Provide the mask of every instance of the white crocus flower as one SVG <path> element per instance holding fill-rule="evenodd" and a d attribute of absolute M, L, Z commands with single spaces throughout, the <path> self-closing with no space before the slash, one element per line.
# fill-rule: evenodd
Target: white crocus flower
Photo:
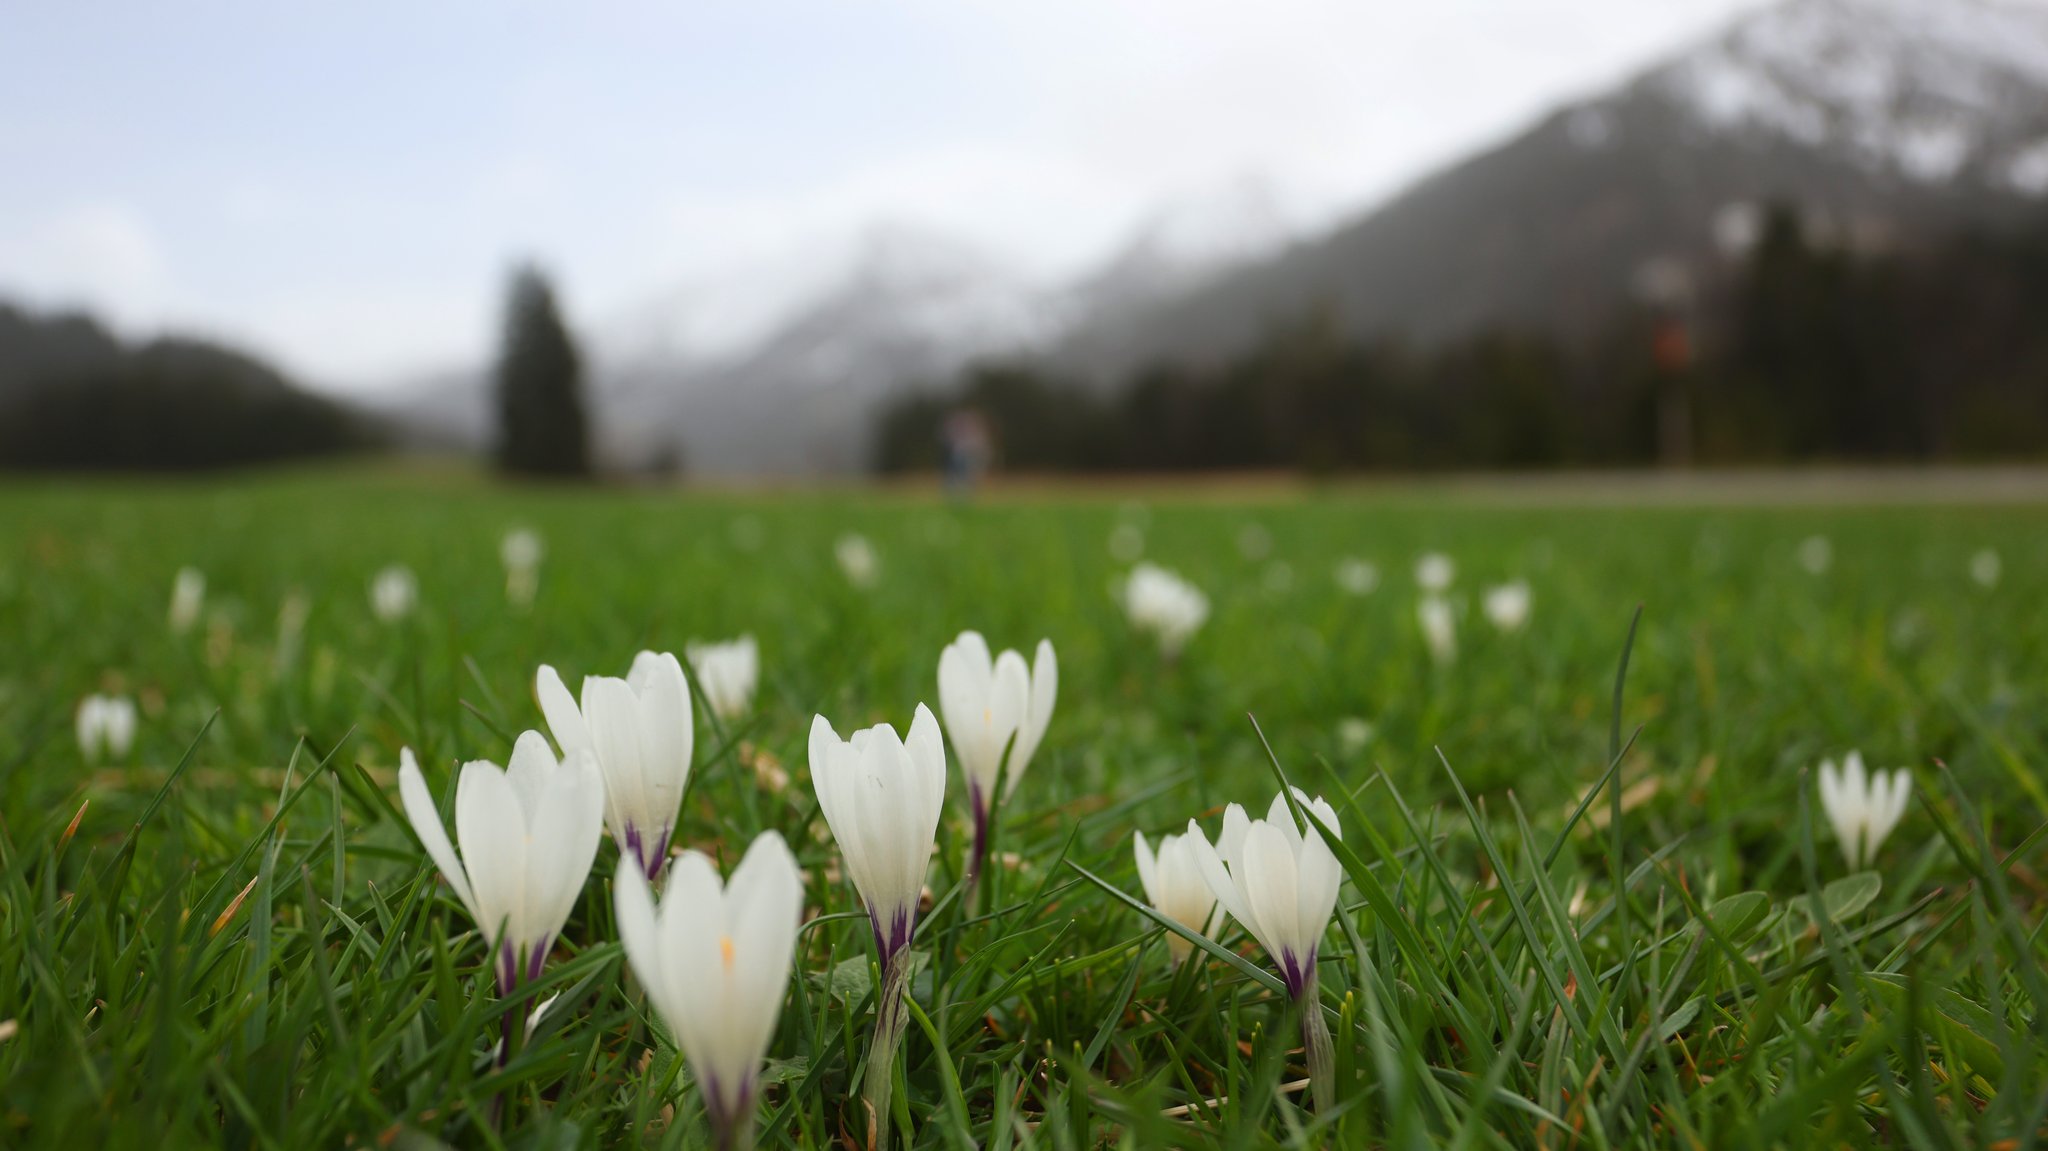
<path fill-rule="evenodd" d="M 823 715 L 815 717 L 809 740 L 810 767 L 819 802 L 851 878 L 867 909 L 884 982 L 879 994 L 864 1091 L 868 1117 L 868 1148 L 887 1147 L 894 1063 L 908 1014 L 905 1004 L 911 966 L 909 948 L 944 800 L 945 776 L 944 748 L 938 722 L 926 706 L 918 706 L 906 740 L 885 723 L 857 732 L 842 741 Z"/>
<path fill-rule="evenodd" d="M 378 572 L 372 581 L 370 596 L 374 614 L 380 621 L 391 623 L 403 618 L 411 612 L 416 602 L 418 591 L 417 579 L 411 569 L 403 565 L 390 565 Z"/>
<path fill-rule="evenodd" d="M 712 860 L 695 850 L 682 853 L 675 861 L 658 907 L 635 862 L 624 861 L 617 874 L 615 901 L 619 935 L 629 963 L 690 1064 L 720 1147 L 749 1147 L 760 1073 L 786 995 L 804 903 L 804 885 L 798 865 L 782 838 L 771 829 L 755 839 L 727 882 L 722 884 Z"/>
<path fill-rule="evenodd" d="M 685 653 L 703 693 L 713 713 L 726 722 L 736 721 L 747 714 L 757 687 L 759 672 L 758 646 L 752 635 L 744 635 L 735 640 L 705 643 L 692 641 L 686 645 Z"/>
<path fill-rule="evenodd" d="M 1428 594 L 1418 602 L 1417 613 L 1418 622 L 1433 660 L 1440 665 L 1447 665 L 1455 661 L 1457 652 L 1455 616 L 1450 603 L 1439 595 Z"/>
<path fill-rule="evenodd" d="M 89 762 L 96 762 L 103 758 L 118 760 L 126 758 L 132 746 L 137 728 L 137 713 L 134 703 L 125 696 L 104 696 L 93 693 L 82 700 L 75 715 L 75 731 L 82 755 Z"/>
<path fill-rule="evenodd" d="M 465 762 L 458 778 L 454 817 L 461 858 L 451 843 L 411 748 L 402 749 L 399 782 L 403 807 L 425 849 L 489 943 L 500 993 L 509 993 L 520 979 L 534 980 L 574 906 L 593 861 L 602 832 L 604 789 L 599 770 L 587 751 L 574 751 L 559 763 L 541 733 L 530 730 L 518 737 L 506 770 L 488 761 Z"/>
<path fill-rule="evenodd" d="M 1798 562 L 1810 574 L 1817 576 L 1825 574 L 1831 566 L 1833 557 L 1832 543 L 1827 536 L 1815 534 L 1803 540 L 1798 548 Z"/>
<path fill-rule="evenodd" d="M 846 870 L 868 909 L 880 957 L 886 962 L 909 945 L 943 806 L 945 782 L 944 750 L 938 722 L 928 708 L 920 703 L 905 739 L 886 723 L 856 731 L 843 741 L 823 715 L 815 716 L 809 739 L 809 763 L 821 810 L 844 857 Z"/>
<path fill-rule="evenodd" d="M 1528 582 L 1519 580 L 1488 589 L 1484 596 L 1483 605 L 1486 616 L 1497 629 L 1503 632 L 1519 631 L 1526 623 L 1531 613 L 1532 593 Z"/>
<path fill-rule="evenodd" d="M 1298 997 L 1313 986 L 1317 948 L 1334 912 L 1342 875 L 1336 856 L 1315 829 L 1299 829 L 1284 794 L 1275 798 L 1265 819 L 1250 820 L 1242 806 L 1234 803 L 1226 810 L 1222 832 L 1213 847 L 1194 820 L 1189 823 L 1190 850 L 1214 896 L 1228 914 L 1251 933 L 1280 968 L 1290 991 Z M 1335 834 L 1342 835 L 1335 810 L 1320 797 L 1312 798 L 1296 788 L 1295 798 Z"/>
<path fill-rule="evenodd" d="M 187 566 L 180 569 L 175 575 L 168 615 L 169 626 L 174 633 L 182 634 L 190 630 L 198 621 L 203 611 L 206 591 L 206 576 L 196 568 Z"/>
<path fill-rule="evenodd" d="M 507 597 L 513 604 L 524 607 L 531 604 L 537 593 L 539 568 L 545 552 L 543 541 L 536 531 L 525 528 L 517 528 L 506 533 L 501 542 L 500 554 L 507 577 Z"/>
<path fill-rule="evenodd" d="M 1163 915 L 1200 934 L 1209 935 L 1219 918 L 1215 914 L 1217 901 L 1205 878 L 1191 838 L 1169 834 L 1161 838 L 1156 855 L 1142 832 L 1134 833 L 1134 851 L 1139 878 L 1149 904 Z M 1167 942 L 1175 962 L 1184 961 L 1193 950 L 1193 943 L 1177 934 L 1168 933 Z"/>
<path fill-rule="evenodd" d="M 835 544 L 835 557 L 842 571 L 851 584 L 860 588 L 870 587 L 876 582 L 879 572 L 879 558 L 873 546 L 867 538 L 856 533 L 848 533 L 840 537 Z"/>
<path fill-rule="evenodd" d="M 1334 578 L 1339 588 L 1350 595 L 1363 596 L 1372 593 L 1379 585 L 1380 577 L 1377 567 L 1369 561 L 1360 558 L 1349 557 L 1340 561 L 1335 569 Z"/>
<path fill-rule="evenodd" d="M 1363 752 L 1376 735 L 1375 726 L 1367 719 L 1357 716 L 1349 716 L 1338 720 L 1337 733 L 1339 747 L 1346 754 L 1355 755 Z"/>
<path fill-rule="evenodd" d="M 1450 587 L 1455 578 L 1455 562 L 1447 555 L 1435 551 L 1419 556 L 1415 568 L 1414 577 L 1419 587 L 1426 593 L 1442 593 Z"/>
<path fill-rule="evenodd" d="M 671 653 L 639 652 L 626 677 L 585 676 L 578 705 L 553 667 L 543 664 L 536 676 L 536 696 L 551 733 L 566 757 L 581 748 L 593 752 L 605 784 L 605 822 L 622 853 L 631 854 L 649 879 L 659 878 L 669 848 L 692 763 L 694 731 L 690 693 L 681 666 Z"/>
<path fill-rule="evenodd" d="M 1994 549 L 1986 548 L 1975 553 L 1970 560 L 1969 569 L 1972 579 L 1980 586 L 1987 589 L 1995 588 L 1999 582 L 2002 574 L 2002 562 L 1999 552 Z"/>
<path fill-rule="evenodd" d="M 1057 660 L 1050 640 L 1040 640 L 1030 669 L 1019 652 L 1007 649 L 993 658 L 984 637 L 972 630 L 963 632 L 941 652 L 938 669 L 938 691 L 946 729 L 967 784 L 975 831 L 969 874 L 978 875 L 984 862 L 989 832 L 989 814 L 1000 774 L 1007 777 L 1002 795 L 1007 801 L 1042 741 L 1055 706 L 1058 684 Z"/>
<path fill-rule="evenodd" d="M 1318 947 L 1332 920 L 1343 875 L 1334 852 L 1313 827 L 1299 827 L 1284 794 L 1277 796 L 1264 820 L 1250 820 L 1241 805 L 1229 805 L 1218 841 L 1213 847 L 1194 820 L 1189 821 L 1190 850 L 1219 905 L 1256 939 L 1279 968 L 1288 991 L 1302 1008 L 1304 1046 L 1317 1105 L 1324 1108 L 1334 1104 L 1334 1052 L 1317 993 L 1316 962 Z M 1325 800 L 1294 790 L 1295 799 L 1335 835 L 1342 835 L 1335 810 Z"/>
<path fill-rule="evenodd" d="M 1819 769 L 1819 788 L 1823 807 L 1840 844 L 1847 865 L 1853 872 L 1873 863 L 1880 846 L 1904 816 L 1909 799 L 1911 775 L 1904 767 L 1888 774 L 1882 771 L 1867 773 L 1859 751 L 1849 751 L 1839 772 L 1832 760 L 1822 762 Z"/>
<path fill-rule="evenodd" d="M 1207 619 L 1210 608 L 1206 595 L 1176 573 L 1149 563 L 1140 563 L 1131 571 L 1122 589 L 1123 604 L 1128 618 L 1134 627 L 1155 637 L 1163 654 L 1170 658 L 1176 657 L 1187 642 Z"/>

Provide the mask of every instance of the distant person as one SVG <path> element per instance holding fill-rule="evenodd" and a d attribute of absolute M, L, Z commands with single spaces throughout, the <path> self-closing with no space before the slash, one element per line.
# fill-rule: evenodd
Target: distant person
<path fill-rule="evenodd" d="M 943 445 L 946 488 L 950 495 L 963 499 L 970 497 L 989 466 L 993 452 L 992 437 L 988 423 L 978 410 L 964 408 L 950 412 L 940 429 Z"/>

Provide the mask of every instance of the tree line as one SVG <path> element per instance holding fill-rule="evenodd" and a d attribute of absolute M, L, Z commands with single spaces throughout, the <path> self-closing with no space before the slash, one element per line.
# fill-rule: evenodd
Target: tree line
<path fill-rule="evenodd" d="M 275 369 L 248 355 L 205 341 L 168 337 L 137 345 L 125 344 L 85 316 L 42 317 L 0 304 L 0 468 L 31 470 L 190 470 L 254 465 L 371 449 L 384 442 L 384 429 L 343 405 L 299 389 Z"/>
<path fill-rule="evenodd" d="M 1426 348 L 1395 338 L 1358 341 L 1322 310 L 1278 326 L 1245 353 L 1206 366 L 1161 361 L 1108 383 L 1067 375 L 1039 360 L 976 364 L 948 388 L 910 395 L 882 413 L 872 456 L 885 473 L 930 469 L 943 457 L 939 431 L 949 413 L 973 409 L 993 428 L 1002 465 L 1015 470 L 1168 471 L 1283 468 L 1312 473 L 1702 463 L 1890 462 L 2039 458 L 2048 448 L 2048 221 L 2018 233 L 1964 235 L 1932 247 L 1878 254 L 1851 250 L 1810 234 L 1797 212 L 1783 206 L 1769 212 L 1749 256 L 1731 270 L 1683 295 L 1631 305 L 1592 339 L 1571 343 L 1542 332 L 1494 330 Z"/>
<path fill-rule="evenodd" d="M 385 422 L 332 398 L 310 392 L 254 356 L 209 341 L 170 337 L 130 345 L 84 314 L 40 315 L 0 303 L 0 470 L 174 471 L 231 468 L 384 450 L 396 438 Z M 511 275 L 495 381 L 497 429 L 493 460 L 507 474 L 553 478 L 586 477 L 593 471 L 580 358 L 545 275 L 529 265 Z"/>

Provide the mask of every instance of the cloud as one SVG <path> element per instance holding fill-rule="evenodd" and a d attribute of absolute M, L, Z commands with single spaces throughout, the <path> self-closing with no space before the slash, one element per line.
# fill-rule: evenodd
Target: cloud
<path fill-rule="evenodd" d="M 0 271 L 32 294 L 71 304 L 90 303 L 111 313 L 116 322 L 133 325 L 150 322 L 171 295 L 171 279 L 160 243 L 139 211 L 116 200 L 90 200 L 74 203 L 33 223 L 5 247 L 14 254 Z"/>

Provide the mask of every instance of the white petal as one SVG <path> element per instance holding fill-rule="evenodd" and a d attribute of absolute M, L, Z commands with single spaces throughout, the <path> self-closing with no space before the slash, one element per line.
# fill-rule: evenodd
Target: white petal
<path fill-rule="evenodd" d="M 1216 844 L 1216 851 L 1224 861 L 1234 864 L 1242 857 L 1243 842 L 1252 822 L 1241 805 L 1233 803 L 1227 807 L 1224 817 L 1223 827 Z"/>
<path fill-rule="evenodd" d="M 536 675 L 535 689 L 537 700 L 557 745 L 565 754 L 575 747 L 589 747 L 591 743 L 587 725 L 574 697 L 569 692 L 556 670 L 548 665 L 542 665 Z"/>
<path fill-rule="evenodd" d="M 1298 960 L 1306 957 L 1307 939 L 1312 929 L 1301 922 L 1297 859 L 1281 829 L 1262 820 L 1252 825 L 1245 840 L 1245 853 L 1239 880 L 1252 916 L 1251 930 L 1276 962 L 1291 954 Z"/>
<path fill-rule="evenodd" d="M 922 840 L 928 844 L 932 843 L 943 809 L 946 775 L 944 745 L 937 719 L 924 704 L 917 705 L 904 747 L 909 756 L 918 786 L 915 790 L 917 809 L 914 824 L 923 830 Z M 930 855 L 929 845 L 924 854 Z"/>
<path fill-rule="evenodd" d="M 536 731 L 527 731 L 518 736 L 506 768 L 506 777 L 519 801 L 524 818 L 530 827 L 533 823 L 543 782 L 555 772 L 558 761 L 545 737 Z"/>
<path fill-rule="evenodd" d="M 1030 703 L 1031 686 L 1029 669 L 1016 651 L 1005 650 L 995 660 L 987 714 L 990 750 L 996 769 L 1007 769 L 1013 784 L 1027 764 L 1015 754 L 1014 744 L 1019 741 Z M 1003 757 L 1007 748 L 1010 754 L 1006 762 Z"/>
<path fill-rule="evenodd" d="M 1025 767 L 1029 766 L 1044 738 L 1055 707 L 1058 687 L 1058 669 L 1054 650 L 1049 640 L 1041 640 L 1036 651 L 1030 679 L 1028 708 L 1013 751 L 1009 788 L 1013 790 Z"/>
<path fill-rule="evenodd" d="M 1133 833 L 1133 844 L 1136 867 L 1142 888 L 1149 903 L 1157 909 L 1166 901 L 1163 889 L 1158 881 L 1155 856 L 1141 830 Z"/>
<path fill-rule="evenodd" d="M 401 749 L 399 783 L 402 805 L 423 846 L 446 880 L 454 894 L 475 921 L 482 923 L 467 874 L 449 838 L 410 747 Z"/>
<path fill-rule="evenodd" d="M 614 877 L 615 915 L 622 945 L 629 963 L 643 985 L 648 988 L 658 1010 L 668 1017 L 666 968 L 662 959 L 655 904 L 647 882 L 641 873 L 638 862 L 628 854 L 621 859 Z"/>
<path fill-rule="evenodd" d="M 523 916 L 527 832 L 517 798 L 498 767 L 486 761 L 472 761 L 463 765 L 458 781 L 455 818 L 456 835 L 474 895 L 479 928 L 495 947 L 508 938 L 517 944 L 529 941 Z"/>
<path fill-rule="evenodd" d="M 735 963 L 736 1001 L 731 1005 L 741 1014 L 736 1022 L 733 1059 L 743 1073 L 753 1075 L 767 1050 L 785 996 L 803 909 L 804 892 L 801 872 L 782 838 L 771 830 L 755 839 L 733 874 L 726 893 Z"/>
<path fill-rule="evenodd" d="M 1328 927 L 1336 908 L 1341 886 L 1342 870 L 1335 856 L 1320 835 L 1311 832 L 1296 862 L 1298 888 L 1297 919 L 1301 929 L 1309 940 L 1319 940 Z"/>
<path fill-rule="evenodd" d="M 1242 896 L 1235 880 L 1216 849 L 1212 847 L 1197 823 L 1191 819 L 1184 842 L 1190 844 L 1188 849 L 1212 895 L 1231 917 L 1248 931 L 1256 931 L 1251 911 Z"/>
<path fill-rule="evenodd" d="M 558 935 L 575 905 L 595 857 L 602 834 L 602 782 L 588 750 L 579 750 L 568 764 L 550 770 L 539 792 L 540 806 L 532 821 L 527 852 L 527 918 L 533 941 L 538 941 Z"/>
<path fill-rule="evenodd" d="M 643 652 L 641 660 L 636 660 L 635 672 L 640 678 L 635 685 L 642 742 L 642 764 L 648 791 L 645 800 L 660 817 L 660 827 L 672 827 L 693 761 L 693 714 L 690 692 L 679 662 L 671 653 L 651 656 Z"/>
<path fill-rule="evenodd" d="M 585 679 L 583 687 L 583 712 L 591 743 L 605 777 L 610 825 L 614 836 L 623 847 L 630 829 L 646 835 L 657 820 L 649 799 L 640 727 L 638 696 L 624 679 L 592 676 Z"/>

